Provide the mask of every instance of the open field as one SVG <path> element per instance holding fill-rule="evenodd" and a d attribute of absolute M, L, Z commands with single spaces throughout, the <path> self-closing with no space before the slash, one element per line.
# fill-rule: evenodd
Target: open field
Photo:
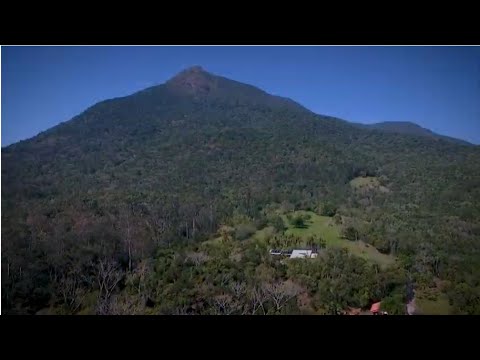
<path fill-rule="evenodd" d="M 447 295 L 439 293 L 436 298 L 430 297 L 420 291 L 417 291 L 416 298 L 416 303 L 419 314 L 426 315 L 447 315 L 451 314 L 451 307 L 448 300 Z"/>
<path fill-rule="evenodd" d="M 285 233 L 296 235 L 304 239 L 312 235 L 320 235 L 326 242 L 326 246 L 337 246 L 346 248 L 353 254 L 375 262 L 382 266 L 386 266 L 394 263 L 396 259 L 392 256 L 380 253 L 376 248 L 361 241 L 354 242 L 342 238 L 340 232 L 340 227 L 334 223 L 333 218 L 319 215 L 313 212 L 307 211 L 296 211 L 291 215 L 310 215 L 310 219 L 306 221 L 306 228 L 296 228 L 292 225 L 289 222 L 286 215 L 281 215 L 282 218 L 285 224 L 288 228 Z"/>

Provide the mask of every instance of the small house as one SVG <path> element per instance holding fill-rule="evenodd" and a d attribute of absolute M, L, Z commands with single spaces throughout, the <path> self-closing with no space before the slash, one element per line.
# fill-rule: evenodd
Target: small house
<path fill-rule="evenodd" d="M 317 257 L 318 254 L 314 252 L 311 250 L 293 250 L 290 256 L 290 259 L 297 258 L 313 258 Z"/>
<path fill-rule="evenodd" d="M 373 315 L 388 315 L 388 312 L 384 311 L 381 311 L 381 302 L 377 302 L 377 303 L 372 304 L 370 311 Z"/>
<path fill-rule="evenodd" d="M 377 302 L 377 303 L 372 304 L 370 311 L 372 314 L 377 315 L 380 313 L 381 302 Z"/>

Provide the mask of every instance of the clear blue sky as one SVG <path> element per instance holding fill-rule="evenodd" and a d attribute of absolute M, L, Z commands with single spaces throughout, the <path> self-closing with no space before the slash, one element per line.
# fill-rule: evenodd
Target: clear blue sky
<path fill-rule="evenodd" d="M 291 98 L 317 113 L 335 116 L 351 121 L 368 123 L 384 121 L 411 121 L 436 132 L 480 144 L 480 47 L 2 47 L 2 137 L 2 146 L 30 137 L 76 115 L 95 103 L 105 99 L 127 95 L 152 85 L 162 83 L 186 67 L 200 65 L 210 72 L 257 86 L 271 93 Z"/>

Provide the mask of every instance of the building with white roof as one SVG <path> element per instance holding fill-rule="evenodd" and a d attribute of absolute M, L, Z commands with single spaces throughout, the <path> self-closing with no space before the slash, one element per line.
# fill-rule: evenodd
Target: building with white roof
<path fill-rule="evenodd" d="M 318 254 L 314 252 L 311 250 L 293 250 L 290 256 L 290 259 L 297 258 L 316 258 Z"/>

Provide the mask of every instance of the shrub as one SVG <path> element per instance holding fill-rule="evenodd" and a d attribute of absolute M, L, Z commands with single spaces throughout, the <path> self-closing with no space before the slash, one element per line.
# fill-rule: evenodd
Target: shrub
<path fill-rule="evenodd" d="M 283 219 L 279 216 L 274 216 L 270 221 L 270 222 L 276 231 L 282 233 L 285 229 L 285 225 Z"/>
<path fill-rule="evenodd" d="M 329 202 L 327 202 L 322 206 L 321 210 L 321 214 L 322 216 L 326 216 L 333 217 L 336 213 L 337 209 L 336 206 Z"/>
<path fill-rule="evenodd" d="M 254 225 L 247 223 L 249 224 L 241 224 L 237 226 L 235 233 L 235 238 L 238 240 L 244 240 L 248 238 L 253 235 L 256 231 L 256 227 Z"/>
<path fill-rule="evenodd" d="M 300 215 L 295 215 L 290 221 L 290 222 L 294 227 L 299 228 L 304 228 L 305 226 L 305 222 L 304 218 Z"/>

